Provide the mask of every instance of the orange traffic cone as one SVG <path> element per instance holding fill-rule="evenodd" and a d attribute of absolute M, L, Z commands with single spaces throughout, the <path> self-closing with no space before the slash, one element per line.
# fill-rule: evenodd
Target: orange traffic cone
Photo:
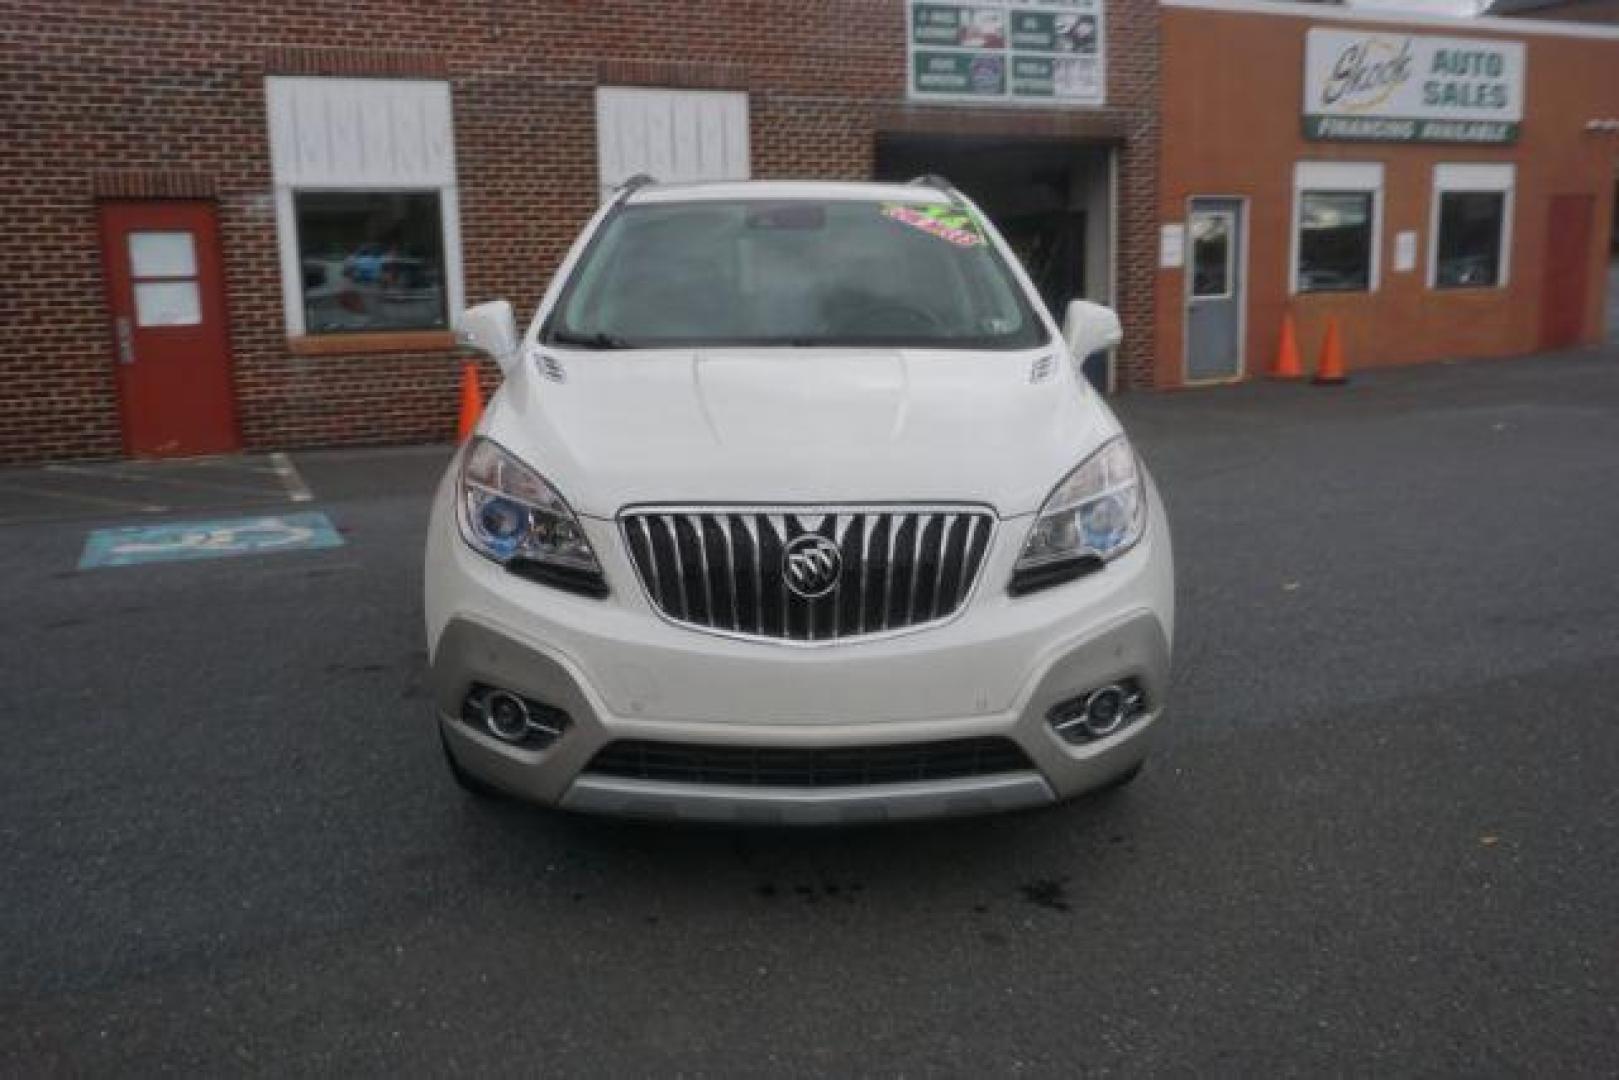
<path fill-rule="evenodd" d="M 483 409 L 483 404 L 480 390 L 476 362 L 467 361 L 463 363 L 457 441 L 464 442 L 468 439 L 476 427 Z"/>
<path fill-rule="evenodd" d="M 1343 385 L 1348 381 L 1344 363 L 1339 325 L 1336 317 L 1329 317 L 1320 360 L 1312 381 L 1318 385 Z"/>
<path fill-rule="evenodd" d="M 1272 379 L 1291 380 L 1301 379 L 1303 375 L 1293 316 L 1288 312 L 1284 317 L 1277 357 L 1270 375 Z"/>

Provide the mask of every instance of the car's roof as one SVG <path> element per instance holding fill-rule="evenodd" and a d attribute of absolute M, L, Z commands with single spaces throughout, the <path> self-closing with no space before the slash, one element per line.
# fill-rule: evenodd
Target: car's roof
<path fill-rule="evenodd" d="M 931 185 L 860 182 L 796 181 L 718 181 L 698 183 L 649 184 L 634 191 L 626 198 L 626 203 L 643 204 L 682 202 L 814 199 L 844 201 L 935 203 L 952 201 L 949 193 Z"/>

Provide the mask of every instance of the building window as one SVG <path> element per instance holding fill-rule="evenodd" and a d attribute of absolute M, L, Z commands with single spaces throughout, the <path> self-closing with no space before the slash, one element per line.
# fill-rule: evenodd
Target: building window
<path fill-rule="evenodd" d="M 435 192 L 375 192 L 297 191 L 294 196 L 305 327 L 307 334 L 351 331 L 445 329 L 447 324 L 440 196 Z"/>
<path fill-rule="evenodd" d="M 1439 195 L 1439 221 L 1437 237 L 1436 287 L 1495 286 L 1498 282 L 1500 265 L 1500 241 L 1504 217 L 1505 197 L 1503 193 L 1463 192 L 1444 192 Z"/>
<path fill-rule="evenodd" d="M 1297 163 L 1294 188 L 1293 287 L 1295 293 L 1328 292 L 1371 292 L 1378 286 L 1383 169 L 1380 164 L 1323 163 Z"/>
<path fill-rule="evenodd" d="M 1434 197 L 1429 282 L 1433 288 L 1489 288 L 1505 285 L 1510 235 L 1511 200 L 1515 170 L 1513 165 L 1469 165 L 1437 165 L 1434 176 Z"/>
<path fill-rule="evenodd" d="M 286 325 L 290 337 L 390 331 L 444 331 L 462 304 L 458 206 L 448 83 L 431 81 L 343 78 L 270 77 L 266 83 Z"/>
<path fill-rule="evenodd" d="M 1302 192 L 1300 198 L 1298 292 L 1347 291 L 1367 291 L 1370 286 L 1372 235 L 1372 196 L 1367 193 L 1339 192 Z"/>

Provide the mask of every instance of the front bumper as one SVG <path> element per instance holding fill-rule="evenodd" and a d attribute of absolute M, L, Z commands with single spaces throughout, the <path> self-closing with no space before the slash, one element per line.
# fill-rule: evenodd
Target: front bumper
<path fill-rule="evenodd" d="M 649 817 L 734 824 L 797 825 L 857 824 L 985 814 L 1044 805 L 1055 801 L 1051 789 L 1038 774 L 1032 772 L 963 780 L 890 784 L 827 789 L 757 789 L 582 776 L 572 786 L 560 805 L 565 809 L 622 816 Z"/>
<path fill-rule="evenodd" d="M 444 739 L 462 770 L 532 801 L 580 811 L 714 821 L 808 824 L 891 820 L 983 813 L 1052 803 L 1105 784 L 1140 764 L 1156 735 L 1167 690 L 1173 622 L 1173 583 L 1168 531 L 1154 490 L 1147 534 L 1134 550 L 1089 578 L 1013 599 L 1004 589 L 1028 519 L 1003 522 L 966 610 L 949 624 L 888 638 L 807 648 L 727 638 L 669 624 L 651 610 L 610 523 L 588 519 L 583 523 L 614 591 L 606 601 L 579 597 L 515 577 L 469 550 L 458 536 L 447 492 L 440 491 L 430 532 L 426 596 L 434 698 Z M 1029 770 L 933 780 L 834 787 L 764 787 L 627 778 L 590 772 L 592 758 L 614 740 L 628 740 L 738 747 L 820 749 L 888 746 L 989 736 L 1010 739 L 1030 762 Z M 499 687 L 566 711 L 572 723 L 564 736 L 542 751 L 513 748 L 459 719 L 463 699 L 474 684 Z M 1095 687 L 1131 678 L 1145 691 L 1148 712 L 1115 735 L 1080 745 L 1065 743 L 1045 721 L 1051 706 Z"/>

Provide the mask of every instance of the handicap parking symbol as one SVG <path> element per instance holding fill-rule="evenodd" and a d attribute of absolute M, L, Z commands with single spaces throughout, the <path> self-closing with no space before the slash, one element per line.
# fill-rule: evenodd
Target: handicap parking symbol
<path fill-rule="evenodd" d="M 239 556 L 339 547 L 344 542 L 323 512 L 303 513 L 196 522 L 182 522 L 98 529 L 89 534 L 79 565 L 80 569 Z"/>

